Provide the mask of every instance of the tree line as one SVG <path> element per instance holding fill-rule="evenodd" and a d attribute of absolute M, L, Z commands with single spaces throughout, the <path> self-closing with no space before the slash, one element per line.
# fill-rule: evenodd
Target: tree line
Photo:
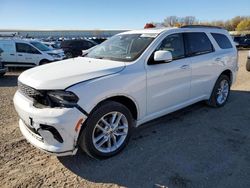
<path fill-rule="evenodd" d="M 154 26 L 176 27 L 180 27 L 186 25 L 202 25 L 217 26 L 222 27 L 228 30 L 229 31 L 245 31 L 250 30 L 250 16 L 237 16 L 231 19 L 224 21 L 219 20 L 215 21 L 206 22 L 204 21 L 200 21 L 193 16 L 177 17 L 179 16 L 169 16 L 162 20 L 164 21 L 159 23 L 153 22 L 147 24 L 151 24 Z"/>

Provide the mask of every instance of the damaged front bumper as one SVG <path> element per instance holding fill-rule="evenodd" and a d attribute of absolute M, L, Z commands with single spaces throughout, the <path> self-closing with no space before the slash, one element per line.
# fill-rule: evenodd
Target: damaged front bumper
<path fill-rule="evenodd" d="M 31 144 L 40 149 L 46 152 L 61 156 L 68 155 L 74 155 L 77 150 L 77 141 L 80 130 L 79 125 L 81 126 L 86 118 L 86 116 L 80 112 L 77 108 L 37 108 L 33 106 L 33 101 L 23 95 L 18 91 L 17 91 L 14 97 L 14 102 L 15 108 L 20 118 L 19 122 L 19 126 L 21 131 L 24 136 Z"/>

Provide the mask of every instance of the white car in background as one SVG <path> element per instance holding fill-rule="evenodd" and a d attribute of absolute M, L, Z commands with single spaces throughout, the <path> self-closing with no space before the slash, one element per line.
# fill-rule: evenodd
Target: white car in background
<path fill-rule="evenodd" d="M 74 155 L 79 147 L 92 157 L 99 158 L 105 158 L 113 156 L 122 150 L 128 142 L 133 129 L 144 123 L 197 102 L 205 100 L 212 107 L 222 107 L 226 102 L 230 92 L 230 86 L 234 83 L 238 69 L 237 50 L 231 38 L 226 30 L 210 27 L 191 26 L 179 28 L 151 29 L 132 31 L 119 34 L 102 43 L 92 50 L 86 56 L 66 60 L 31 69 L 24 72 L 18 77 L 18 90 L 14 97 L 14 106 L 20 117 L 19 124 L 21 132 L 31 144 L 45 151 L 58 155 Z"/>
<path fill-rule="evenodd" d="M 65 59 L 65 55 L 64 55 L 63 51 L 60 51 L 52 50 L 40 42 L 35 40 L 21 39 L 12 38 L 10 39 L 0 38 L 0 48 L 2 48 L 4 52 L 2 54 L 2 60 L 5 64 L 7 66 L 31 67 L 33 66 L 45 64 L 51 62 L 57 61 Z"/>

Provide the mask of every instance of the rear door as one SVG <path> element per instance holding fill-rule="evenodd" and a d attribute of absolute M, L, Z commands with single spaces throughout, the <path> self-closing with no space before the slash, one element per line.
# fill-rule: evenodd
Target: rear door
<path fill-rule="evenodd" d="M 16 63 L 17 59 L 16 60 L 16 55 L 15 46 L 13 41 L 1 41 L 0 44 L 0 48 L 4 51 L 1 56 L 2 57 L 2 61 L 7 65 L 10 65 Z"/>
<path fill-rule="evenodd" d="M 40 60 L 41 53 L 36 49 L 30 45 L 26 43 L 17 42 L 16 44 L 17 58 L 17 62 L 20 64 L 30 66 L 30 65 L 34 65 L 38 64 L 39 58 Z"/>
<path fill-rule="evenodd" d="M 187 32 L 189 33 L 184 33 L 184 37 L 186 52 L 186 56 L 189 61 L 191 64 L 192 73 L 191 82 L 191 99 L 195 100 L 196 99 L 198 100 L 205 97 L 210 93 L 211 87 L 212 87 L 214 83 L 213 81 L 215 77 L 216 73 L 216 71 L 215 73 L 217 67 L 214 66 L 214 62 L 216 61 L 216 55 L 214 52 L 214 48 L 206 33 L 202 32 Z"/>

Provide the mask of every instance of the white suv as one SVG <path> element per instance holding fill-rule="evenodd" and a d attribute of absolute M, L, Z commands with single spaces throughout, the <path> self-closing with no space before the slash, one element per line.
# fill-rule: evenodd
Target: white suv
<path fill-rule="evenodd" d="M 78 147 L 82 148 L 88 154 L 96 158 L 106 158 L 114 155 L 121 151 L 127 143 L 133 129 L 146 122 L 200 101 L 204 100 L 213 107 L 220 107 L 225 104 L 229 95 L 231 84 L 235 81 L 236 73 L 238 69 L 237 58 L 237 51 L 227 31 L 218 28 L 192 26 L 180 28 L 150 29 L 126 32 L 114 36 L 89 52 L 86 56 L 62 61 L 28 70 L 21 74 L 18 80 L 19 88 L 14 97 L 15 108 L 20 117 L 19 125 L 22 133 L 31 144 L 45 151 L 59 155 L 74 155 Z"/>
<path fill-rule="evenodd" d="M 33 66 L 45 64 L 50 62 L 62 60 L 66 58 L 63 51 L 53 50 L 48 47 L 40 42 L 40 41 L 35 40 L 21 39 L 12 38 L 10 39 L 0 38 L 0 48 L 4 51 L 2 54 L 2 60 L 6 66 L 25 67 L 33 67 Z"/>

